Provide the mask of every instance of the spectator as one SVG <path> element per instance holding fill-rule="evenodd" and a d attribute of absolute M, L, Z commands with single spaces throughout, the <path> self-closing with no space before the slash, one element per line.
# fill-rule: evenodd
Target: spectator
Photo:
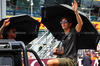
<path fill-rule="evenodd" d="M 98 52 L 95 52 L 95 57 L 99 58 L 97 57 L 99 57 Z"/>
<path fill-rule="evenodd" d="M 20 52 L 16 52 L 14 56 L 15 60 L 14 58 L 15 66 L 22 66 L 21 53 Z M 8 31 L 8 39 L 15 40 L 16 38 L 16 29 L 14 28 L 9 28 Z"/>
<path fill-rule="evenodd" d="M 91 66 L 92 62 L 91 58 L 89 56 L 89 51 L 87 51 L 85 56 L 83 58 L 82 62 L 83 66 Z"/>
<path fill-rule="evenodd" d="M 99 65 L 97 66 L 100 66 L 100 50 L 98 53 L 99 57 L 98 61 L 99 63 Z"/>
<path fill-rule="evenodd" d="M 41 45 L 38 50 L 39 51 L 42 49 L 43 45 Z"/>
<path fill-rule="evenodd" d="M 95 57 L 94 56 L 95 52 L 94 54 L 95 50 L 92 50 L 91 53 L 91 57 Z"/>
<path fill-rule="evenodd" d="M 44 47 L 47 45 L 45 44 L 44 44 L 40 46 L 38 50 L 38 52 Z"/>

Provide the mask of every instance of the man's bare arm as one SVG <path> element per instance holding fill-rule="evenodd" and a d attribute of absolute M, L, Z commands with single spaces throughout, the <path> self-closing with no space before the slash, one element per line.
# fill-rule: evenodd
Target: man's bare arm
<path fill-rule="evenodd" d="M 72 7 L 75 13 L 76 17 L 78 23 L 75 28 L 77 32 L 80 32 L 82 28 L 83 22 L 79 14 L 78 13 L 77 8 L 78 10 L 78 5 L 76 1 L 74 0 L 74 5 L 72 2 Z"/>
<path fill-rule="evenodd" d="M 10 18 L 4 21 L 4 22 L 1 28 L 0 29 L 0 38 L 4 37 L 2 35 L 5 28 L 7 26 L 11 23 L 9 22 Z"/>

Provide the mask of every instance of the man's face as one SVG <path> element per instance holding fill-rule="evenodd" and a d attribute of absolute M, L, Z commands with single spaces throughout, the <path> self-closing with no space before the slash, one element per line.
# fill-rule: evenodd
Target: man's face
<path fill-rule="evenodd" d="M 65 21 L 67 21 L 64 17 L 64 20 L 63 18 L 61 22 L 63 23 L 61 25 L 64 30 L 69 29 L 71 27 L 71 23 Z"/>
<path fill-rule="evenodd" d="M 86 55 L 89 55 L 91 53 L 88 51 L 86 51 Z"/>
<path fill-rule="evenodd" d="M 12 28 L 11 28 L 8 33 L 8 37 L 12 37 L 10 38 L 14 39 L 16 38 L 16 29 Z"/>

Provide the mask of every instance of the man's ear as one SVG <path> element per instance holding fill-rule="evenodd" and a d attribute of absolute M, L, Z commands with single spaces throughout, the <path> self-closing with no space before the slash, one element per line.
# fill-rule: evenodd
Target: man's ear
<path fill-rule="evenodd" d="M 70 23 L 69 25 L 71 28 L 72 24 L 72 23 Z"/>

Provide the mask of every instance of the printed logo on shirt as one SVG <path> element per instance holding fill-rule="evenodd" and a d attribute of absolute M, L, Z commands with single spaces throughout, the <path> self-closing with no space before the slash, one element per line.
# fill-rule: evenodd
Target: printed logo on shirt
<path fill-rule="evenodd" d="M 71 38 L 71 34 L 70 32 L 67 38 L 69 40 Z"/>

